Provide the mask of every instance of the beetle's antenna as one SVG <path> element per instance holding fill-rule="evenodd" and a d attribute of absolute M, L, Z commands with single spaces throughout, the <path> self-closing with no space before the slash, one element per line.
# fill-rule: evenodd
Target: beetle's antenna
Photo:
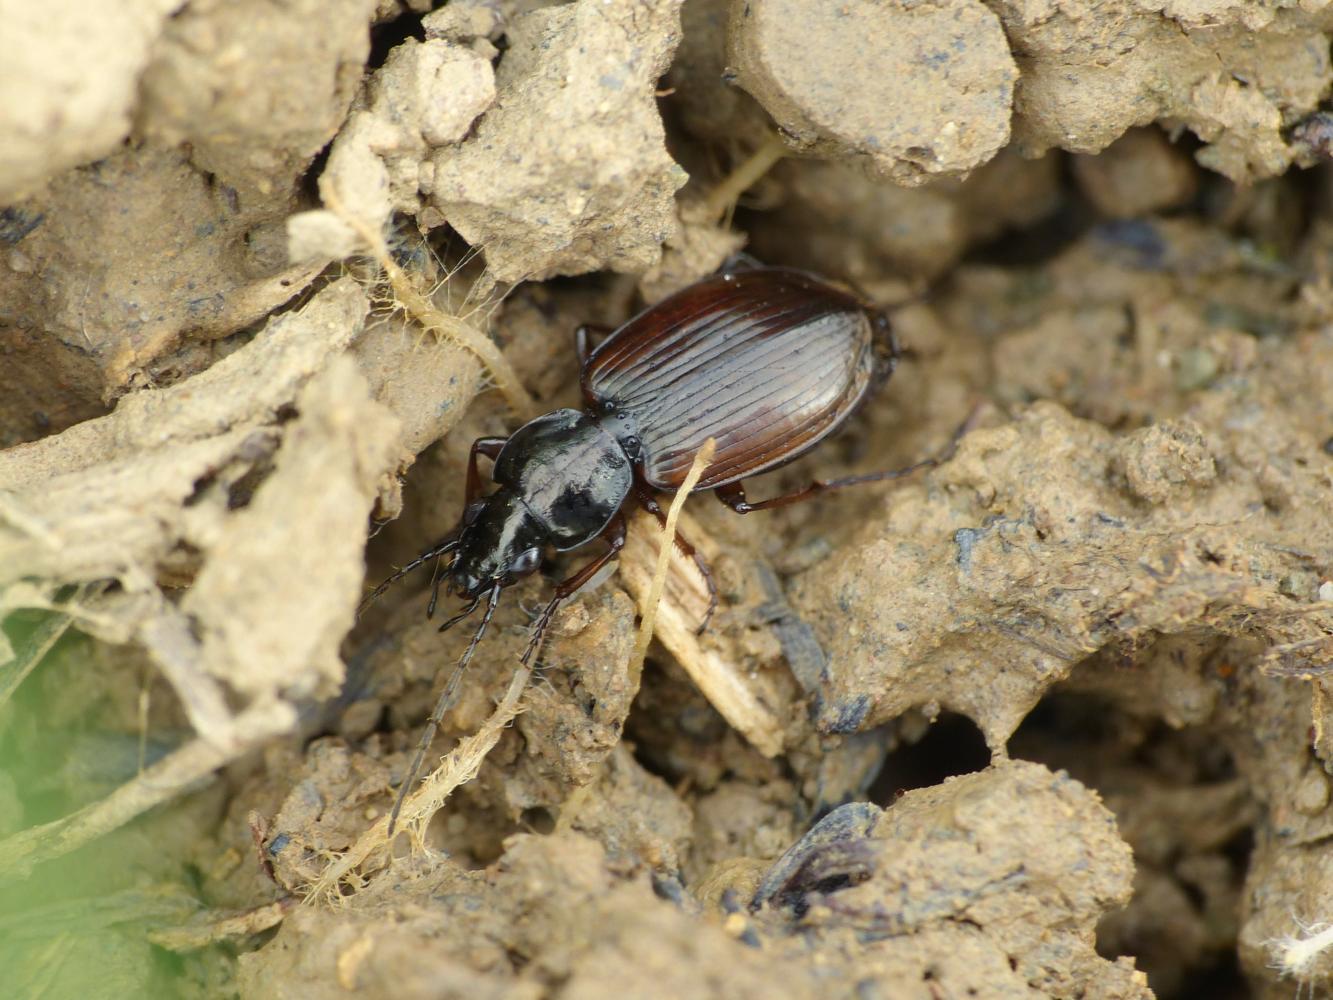
<path fill-rule="evenodd" d="M 372 603 L 386 592 L 390 586 L 430 560 L 446 555 L 458 547 L 459 540 L 456 534 L 451 536 L 422 554 L 394 573 L 378 585 L 363 600 L 358 607 L 355 617 L 360 618 Z M 435 595 L 439 590 L 436 584 L 432 597 L 432 609 Z"/>
<path fill-rule="evenodd" d="M 475 650 L 492 618 L 498 602 L 502 586 L 498 581 L 490 592 L 487 606 L 478 628 L 453 671 L 428 720 L 407 775 L 400 788 L 391 811 L 388 828 L 388 837 L 393 836 L 398 816 L 408 793 L 416 782 L 426 753 L 434 739 L 443 718 L 452 706 L 463 676 Z M 480 601 L 478 596 L 459 619 L 474 610 Z"/>

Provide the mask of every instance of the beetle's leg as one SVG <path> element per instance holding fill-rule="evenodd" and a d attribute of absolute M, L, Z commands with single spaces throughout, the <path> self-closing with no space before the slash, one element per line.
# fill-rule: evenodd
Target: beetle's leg
<path fill-rule="evenodd" d="M 459 531 L 454 531 L 448 537 L 407 564 L 378 585 L 362 602 L 357 611 L 357 618 L 395 582 L 432 559 L 438 559 L 458 547 Z M 495 437 L 484 437 L 474 440 L 469 455 L 465 491 L 465 503 L 469 505 L 474 501 L 480 490 L 480 478 L 477 467 L 477 454 L 484 454 L 494 460 L 508 439 Z M 427 608 L 427 619 L 433 617 L 438 601 L 442 578 L 437 561 L 431 585 L 431 594 Z"/>
<path fill-rule="evenodd" d="M 811 498 L 822 493 L 860 484 L 906 477 L 916 472 L 939 464 L 948 458 L 949 454 L 941 453 L 903 468 L 826 481 L 817 480 L 802 489 L 758 502 L 748 502 L 742 481 L 738 481 L 715 488 L 718 499 L 736 513 L 741 514 L 791 505 Z"/>
<path fill-rule="evenodd" d="M 946 462 L 953 456 L 961 439 L 973 425 L 981 411 L 978 404 L 954 433 L 946 447 L 936 454 L 906 467 L 825 481 L 817 480 L 805 488 L 767 500 L 752 503 L 747 501 L 743 484 L 739 481 L 717 487 L 715 491 L 720 501 L 739 514 L 785 506 L 806 500 L 821 493 L 861 484 L 902 478 Z"/>
<path fill-rule="evenodd" d="M 475 501 L 481 489 L 481 482 L 477 464 L 478 454 L 483 454 L 492 460 L 496 459 L 507 442 L 507 438 L 495 437 L 483 437 L 475 440 L 470 449 L 466 476 L 465 497 L 465 505 L 469 505 Z"/>
<path fill-rule="evenodd" d="M 426 610 L 426 620 L 432 619 L 436 609 L 444 576 L 441 572 L 443 561 L 442 559 L 436 562 L 432 573 L 430 595 Z"/>
<path fill-rule="evenodd" d="M 440 625 L 438 629 L 439 632 L 445 632 L 461 621 L 470 616 L 476 609 L 481 599 L 480 595 L 477 596 L 461 611 Z M 428 611 L 428 617 L 431 615 Z"/>
<path fill-rule="evenodd" d="M 605 553 L 586 564 L 571 576 L 556 586 L 552 597 L 532 627 L 529 642 L 521 658 L 522 664 L 527 665 L 538 647 L 545 630 L 558 607 L 591 579 L 618 554 L 625 543 L 626 531 L 623 514 L 617 513 L 610 521 L 599 537 L 605 540 L 609 547 Z"/>
<path fill-rule="evenodd" d="M 808 499 L 829 488 L 830 484 L 817 480 L 801 490 L 762 501 L 752 503 L 747 500 L 743 484 L 739 481 L 717 487 L 715 493 L 718 499 L 736 513 L 745 514 L 755 511 L 789 505 Z"/>
<path fill-rule="evenodd" d="M 897 336 L 887 312 L 879 309 L 871 309 L 870 314 L 872 325 L 872 339 L 874 358 L 871 380 L 867 395 L 878 393 L 894 372 L 900 359 L 904 358 L 905 350 Z"/>
<path fill-rule="evenodd" d="M 677 530 L 673 541 L 683 555 L 693 560 L 707 587 L 709 598 L 708 607 L 701 623 L 696 630 L 696 634 L 701 634 L 705 631 L 718 603 L 718 594 L 716 584 L 709 565 L 682 533 Z M 646 485 L 636 482 L 635 490 L 637 498 L 642 507 L 656 518 L 664 530 L 666 523 L 666 515 L 653 493 Z"/>
<path fill-rule="evenodd" d="M 597 324 L 583 324 L 575 329 L 575 343 L 578 360 L 581 368 L 593 349 L 592 340 L 594 336 L 603 338 L 613 332 L 613 327 Z"/>

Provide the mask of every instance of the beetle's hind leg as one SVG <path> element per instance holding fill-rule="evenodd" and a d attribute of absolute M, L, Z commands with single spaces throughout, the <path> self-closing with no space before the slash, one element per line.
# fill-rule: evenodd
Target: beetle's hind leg
<path fill-rule="evenodd" d="M 677 530 L 673 540 L 682 555 L 693 560 L 707 587 L 709 600 L 707 609 L 702 621 L 696 630 L 696 634 L 702 634 L 706 629 L 717 607 L 718 597 L 716 583 L 707 562 L 687 539 Z M 641 483 L 636 483 L 636 496 L 641 506 L 658 520 L 660 526 L 664 529 L 666 524 L 666 515 L 652 491 Z"/>
<path fill-rule="evenodd" d="M 748 502 L 742 481 L 738 481 L 717 487 L 715 491 L 719 500 L 735 512 L 741 514 L 786 506 L 806 500 L 822 493 L 856 485 L 902 478 L 923 470 L 940 465 L 952 458 L 962 437 L 973 427 L 980 413 L 979 403 L 972 410 L 967 418 L 955 431 L 946 447 L 934 455 L 905 467 L 826 481 L 817 480 L 802 489 L 758 502 Z"/>

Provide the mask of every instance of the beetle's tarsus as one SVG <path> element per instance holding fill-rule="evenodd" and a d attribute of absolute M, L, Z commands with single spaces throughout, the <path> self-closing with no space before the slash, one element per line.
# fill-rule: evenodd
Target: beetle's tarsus
<path fill-rule="evenodd" d="M 479 596 L 471 601 L 463 610 L 447 620 L 439 626 L 437 631 L 443 633 L 473 613 L 477 607 L 481 598 Z"/>

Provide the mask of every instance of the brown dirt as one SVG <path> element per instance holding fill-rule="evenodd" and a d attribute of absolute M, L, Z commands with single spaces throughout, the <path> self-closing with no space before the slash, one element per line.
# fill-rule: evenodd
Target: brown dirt
<path fill-rule="evenodd" d="M 0 64 L 0 962 L 9 996 L 366 997 L 1283 997 L 1333 992 L 1333 685 L 1333 171 L 1322 143 L 1333 15 L 1321 3 L 937 1 L 813 5 L 774 0 L 518 0 L 122 3 L 79 16 L 0 11 L 17 58 Z M 513 684 L 531 617 L 571 558 L 509 590 L 428 759 L 450 756 L 390 844 L 385 819 L 446 667 L 470 639 L 424 619 L 428 580 L 413 576 L 356 619 L 362 589 L 448 531 L 458 518 L 469 442 L 514 429 L 523 390 L 543 409 L 579 404 L 573 327 L 611 323 L 712 271 L 742 247 L 766 261 L 812 268 L 886 306 L 907 352 L 889 384 L 836 440 L 751 488 L 760 498 L 818 477 L 904 465 L 940 447 L 978 400 L 978 419 L 951 459 L 919 477 L 744 518 L 696 497 L 681 523 L 713 566 L 723 600 L 707 632 L 697 636 L 703 590 L 688 563 L 676 558 L 643 669 L 631 656 L 658 544 L 650 523 L 636 521 L 618 573 L 561 610 L 527 686 Z M 470 336 L 499 350 L 523 387 L 502 395 Z"/>

